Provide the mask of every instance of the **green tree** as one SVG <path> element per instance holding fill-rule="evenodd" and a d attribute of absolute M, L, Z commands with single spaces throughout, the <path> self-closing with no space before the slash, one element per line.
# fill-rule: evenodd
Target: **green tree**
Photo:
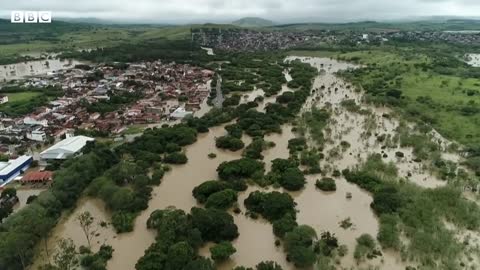
<path fill-rule="evenodd" d="M 193 248 L 186 242 L 178 242 L 169 247 L 167 257 L 167 261 L 165 265 L 165 269 L 173 270 L 178 269 L 182 269 L 192 261 L 195 255 Z"/>
<path fill-rule="evenodd" d="M 296 227 L 298 226 L 294 216 L 290 214 L 286 214 L 281 218 L 273 222 L 273 231 L 276 236 L 282 238 L 286 235 L 285 234 L 291 231 Z"/>
<path fill-rule="evenodd" d="M 298 267 L 303 268 L 312 266 L 316 260 L 316 255 L 313 248 L 313 242 L 317 237 L 316 233 L 314 229 L 306 225 L 302 225 L 297 227 L 290 232 L 286 233 L 285 238 L 285 243 L 284 247 L 287 253 L 288 258 Z"/>
<path fill-rule="evenodd" d="M 282 270 L 282 267 L 275 262 L 271 261 L 265 261 L 267 262 L 262 262 L 256 265 L 256 270 Z"/>
<path fill-rule="evenodd" d="M 227 260 L 230 256 L 236 252 L 236 250 L 229 241 L 224 241 L 210 248 L 211 256 L 214 261 L 223 261 Z"/>
<path fill-rule="evenodd" d="M 224 241 L 230 241 L 238 237 L 238 228 L 235 224 L 233 218 L 230 214 L 220 210 L 212 208 L 207 209 L 197 208 L 195 207 L 191 209 L 192 222 L 195 228 L 197 228 L 201 233 L 202 239 L 206 241 L 213 241 L 217 242 Z"/>
<path fill-rule="evenodd" d="M 208 198 L 205 205 L 208 208 L 212 208 L 222 209 L 224 210 L 230 208 L 237 200 L 237 192 L 231 189 L 227 189 L 211 194 Z"/>
<path fill-rule="evenodd" d="M 283 217 L 287 214 L 295 215 L 295 203 L 292 197 L 287 193 L 282 193 L 275 191 L 268 193 L 263 193 L 259 191 L 256 191 L 249 194 L 249 196 L 245 199 L 244 203 L 247 209 L 254 212 L 261 214 L 262 216 L 270 221 L 274 221 L 279 219 Z"/>
<path fill-rule="evenodd" d="M 77 253 L 75 243 L 74 245 L 73 240 L 69 239 L 61 239 L 58 243 L 57 250 L 53 258 L 54 264 L 61 270 L 69 270 L 74 268 L 78 262 L 77 257 Z"/>
<path fill-rule="evenodd" d="M 209 259 L 202 257 L 200 257 L 190 262 L 185 266 L 184 270 L 214 270 L 215 268 L 212 261 Z"/>
<path fill-rule="evenodd" d="M 244 146 L 244 144 L 242 140 L 238 138 L 231 136 L 222 136 L 217 138 L 216 139 L 216 147 L 223 149 L 228 149 L 231 151 L 237 151 L 243 148 Z"/>
<path fill-rule="evenodd" d="M 220 179 L 225 180 L 238 180 L 252 177 L 256 174 L 263 173 L 264 169 L 264 163 L 253 159 L 245 158 L 240 159 L 221 163 L 218 167 L 217 170 Z"/>
<path fill-rule="evenodd" d="M 228 188 L 228 184 L 226 182 L 222 181 L 213 180 L 209 180 L 201 184 L 193 189 L 192 193 L 193 195 L 199 203 L 205 203 L 209 197 L 211 195 L 217 192 L 224 190 Z"/>
<path fill-rule="evenodd" d="M 315 186 L 319 189 L 323 191 L 335 191 L 336 189 L 336 184 L 334 179 L 327 177 L 325 177 L 320 180 L 317 180 L 315 184 Z"/>
<path fill-rule="evenodd" d="M 183 164 L 187 163 L 188 159 L 184 153 L 178 152 L 168 153 L 164 158 L 164 162 L 166 163 L 173 164 Z"/>
<path fill-rule="evenodd" d="M 94 222 L 94 218 L 89 211 L 87 211 L 80 213 L 77 217 L 77 219 L 87 240 L 89 247 L 91 247 L 91 238 L 95 232 L 93 226 Z"/>
<path fill-rule="evenodd" d="M 279 180 L 279 184 L 286 189 L 290 191 L 297 191 L 304 187 L 306 181 L 304 176 L 302 172 L 297 168 L 288 168 L 282 173 L 281 174 Z"/>
<path fill-rule="evenodd" d="M 8 187 L 6 188 L 5 188 L 2 192 L 0 196 L 0 198 L 13 198 L 17 196 L 17 190 L 14 188 Z"/>

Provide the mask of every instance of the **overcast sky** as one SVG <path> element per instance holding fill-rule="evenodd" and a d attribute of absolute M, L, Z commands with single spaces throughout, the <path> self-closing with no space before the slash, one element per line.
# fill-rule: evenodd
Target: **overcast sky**
<path fill-rule="evenodd" d="M 53 18 L 63 17 L 86 18 L 92 17 L 107 20 L 145 22 L 174 23 L 205 22 L 228 22 L 246 16 L 257 16 L 278 22 L 327 21 L 346 22 L 364 20 L 392 20 L 417 17 L 441 15 L 446 16 L 480 16 L 480 0 L 0 0 L 0 16 L 9 18 L 11 10 L 49 10 L 53 12 Z"/>

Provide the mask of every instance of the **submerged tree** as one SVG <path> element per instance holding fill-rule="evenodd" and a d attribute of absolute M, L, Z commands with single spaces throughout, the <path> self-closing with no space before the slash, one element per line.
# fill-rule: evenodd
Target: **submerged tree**
<path fill-rule="evenodd" d="M 57 250 L 54 256 L 53 260 L 56 267 L 60 270 L 69 270 L 74 268 L 78 262 L 77 257 L 77 253 L 75 244 L 74 244 L 72 239 L 61 239 L 58 243 Z"/>
<path fill-rule="evenodd" d="M 94 224 L 94 218 L 91 214 L 90 212 L 86 211 L 77 216 L 77 220 L 78 220 L 87 240 L 89 247 L 91 247 L 91 237 L 94 233 L 93 222 Z"/>

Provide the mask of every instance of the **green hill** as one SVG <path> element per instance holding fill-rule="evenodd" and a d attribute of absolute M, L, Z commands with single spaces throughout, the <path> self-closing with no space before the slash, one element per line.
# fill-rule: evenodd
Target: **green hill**
<path fill-rule="evenodd" d="M 246 17 L 232 22 L 232 24 L 237 26 L 244 27 L 265 27 L 272 26 L 275 24 L 272 21 L 257 17 Z"/>

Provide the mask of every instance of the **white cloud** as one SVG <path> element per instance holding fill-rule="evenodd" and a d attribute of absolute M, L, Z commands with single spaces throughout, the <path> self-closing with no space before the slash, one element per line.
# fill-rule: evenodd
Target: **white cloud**
<path fill-rule="evenodd" d="M 448 15 L 453 16 L 480 16 L 480 0 L 474 0 L 133 0 L 80 0 L 76 1 L 64 0 L 0 0 L 0 11 L 2 15 L 6 15 L 12 10 L 51 10 L 56 17 L 94 17 L 111 20 L 126 20 L 160 22 L 224 21 L 228 21 L 246 16 L 259 16 L 276 21 L 345 21 L 399 19 L 414 16 Z"/>

